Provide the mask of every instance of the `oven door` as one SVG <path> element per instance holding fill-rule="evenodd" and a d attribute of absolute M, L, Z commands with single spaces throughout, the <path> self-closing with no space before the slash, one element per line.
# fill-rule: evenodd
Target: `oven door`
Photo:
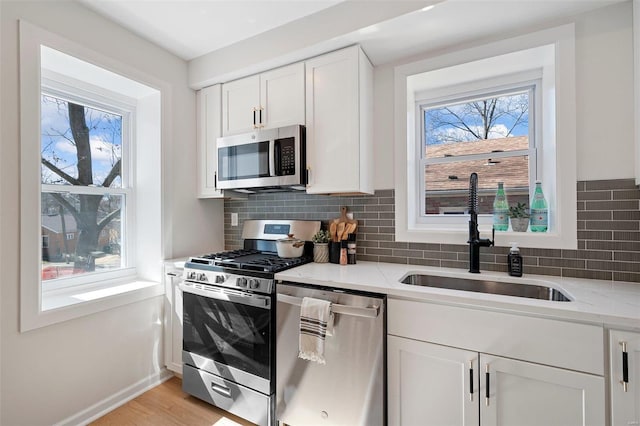
<path fill-rule="evenodd" d="M 273 323 L 272 296 L 259 295 L 241 291 L 193 283 L 186 281 L 179 285 L 183 292 L 183 362 L 269 395 L 273 387 L 273 359 L 275 353 Z"/>

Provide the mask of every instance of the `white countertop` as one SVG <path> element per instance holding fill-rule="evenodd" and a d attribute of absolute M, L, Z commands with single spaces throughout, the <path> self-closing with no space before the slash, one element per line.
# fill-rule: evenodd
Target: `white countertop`
<path fill-rule="evenodd" d="M 391 297 L 403 298 L 518 313 L 583 322 L 640 331 L 640 283 L 634 283 L 554 277 L 537 275 L 525 275 L 519 279 L 500 272 L 483 271 L 479 274 L 471 274 L 464 270 L 384 263 L 368 262 L 359 262 L 354 265 L 344 265 L 311 263 L 278 273 L 274 277 L 279 280 L 387 294 Z M 476 279 L 490 279 L 494 281 L 544 285 L 558 289 L 571 298 L 571 302 L 560 302 L 472 292 L 401 284 L 401 280 L 407 273 L 421 273 L 430 275 Z"/>

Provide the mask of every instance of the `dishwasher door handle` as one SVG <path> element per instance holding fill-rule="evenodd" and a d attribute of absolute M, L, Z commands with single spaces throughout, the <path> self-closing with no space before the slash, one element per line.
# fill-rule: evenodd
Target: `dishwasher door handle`
<path fill-rule="evenodd" d="M 379 306 L 367 307 L 361 307 L 337 304 L 331 303 L 331 312 L 335 314 L 340 314 L 354 316 L 358 317 L 375 318 L 379 315 Z M 297 297 L 284 294 L 285 293 L 277 293 L 277 301 L 297 306 L 301 306 L 302 302 L 302 298 Z"/>

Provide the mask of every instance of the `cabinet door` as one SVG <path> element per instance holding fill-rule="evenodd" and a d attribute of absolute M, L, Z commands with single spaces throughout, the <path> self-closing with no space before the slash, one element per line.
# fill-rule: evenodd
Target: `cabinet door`
<path fill-rule="evenodd" d="M 617 331 L 610 331 L 610 389 L 612 426 L 640 425 L 640 334 L 636 333 Z M 626 348 L 627 368 L 626 375 L 624 373 L 623 352 L 623 343 Z M 622 384 L 626 376 L 627 385 Z"/>
<path fill-rule="evenodd" d="M 182 362 L 183 314 L 182 316 L 183 309 L 182 292 L 178 286 L 179 282 L 182 280 L 181 275 L 182 271 L 175 269 L 165 268 L 165 298 L 164 321 L 164 344 L 165 364 L 168 369 L 182 375 Z"/>
<path fill-rule="evenodd" d="M 222 106 L 223 114 L 223 135 L 227 135 L 253 131 L 258 122 L 258 111 L 260 104 L 259 96 L 260 90 L 258 74 L 250 77 L 223 84 L 222 90 L 223 94 L 223 102 Z"/>
<path fill-rule="evenodd" d="M 305 124 L 305 106 L 304 63 L 301 62 L 266 72 L 260 75 L 260 106 L 262 109 L 259 114 L 260 122 L 261 126 L 265 128 L 272 128 L 298 124 Z"/>
<path fill-rule="evenodd" d="M 478 402 L 478 354 L 474 352 L 388 335 L 388 424 L 392 426 L 403 425 L 428 425 L 451 426 L 456 425 L 477 426 L 479 421 Z"/>
<path fill-rule="evenodd" d="M 307 163 L 310 170 L 310 181 L 307 189 L 307 193 L 322 193 L 359 192 L 360 141 L 359 90 L 359 51 L 354 47 L 330 53 L 310 60 L 306 62 L 306 117 Z"/>
<path fill-rule="evenodd" d="M 221 94 L 222 90 L 221 85 L 214 85 L 200 90 L 196 93 L 197 107 L 197 192 L 198 198 L 222 198 L 224 193 L 216 188 L 217 157 L 217 148 L 216 141 L 221 135 Z"/>
<path fill-rule="evenodd" d="M 499 425 L 504 426 L 516 425 L 521 426 L 591 426 L 605 425 L 605 412 L 604 381 L 603 377 L 482 354 L 480 356 L 481 422 L 483 426 Z"/>

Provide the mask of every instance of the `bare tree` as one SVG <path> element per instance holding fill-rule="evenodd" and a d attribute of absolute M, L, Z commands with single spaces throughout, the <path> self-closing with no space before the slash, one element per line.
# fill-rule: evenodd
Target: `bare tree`
<path fill-rule="evenodd" d="M 77 203 L 58 193 L 49 194 L 67 211 L 74 217 L 79 233 L 76 248 L 74 269 L 89 271 L 95 270 L 95 262 L 91 253 L 98 250 L 100 233 L 112 220 L 120 215 L 120 207 L 105 214 L 100 211 L 100 206 L 102 195 L 84 194 L 77 194 Z M 87 124 L 84 106 L 68 102 L 68 112 L 70 138 L 66 132 L 56 134 L 69 140 L 76 147 L 76 177 L 56 165 L 55 152 L 52 161 L 44 156 L 44 152 L 41 160 L 43 165 L 56 176 L 56 180 L 75 186 L 94 186 L 94 174 L 90 138 L 90 128 Z M 121 159 L 117 158 L 100 186 L 107 188 L 121 175 Z"/>
<path fill-rule="evenodd" d="M 438 144 L 488 139 L 494 137 L 507 137 L 511 135 L 514 129 L 528 121 L 528 97 L 525 93 L 516 95 L 502 96 L 460 104 L 428 109 L 425 113 L 426 132 L 428 139 L 427 144 Z M 503 124 L 508 122 L 508 126 Z"/>

